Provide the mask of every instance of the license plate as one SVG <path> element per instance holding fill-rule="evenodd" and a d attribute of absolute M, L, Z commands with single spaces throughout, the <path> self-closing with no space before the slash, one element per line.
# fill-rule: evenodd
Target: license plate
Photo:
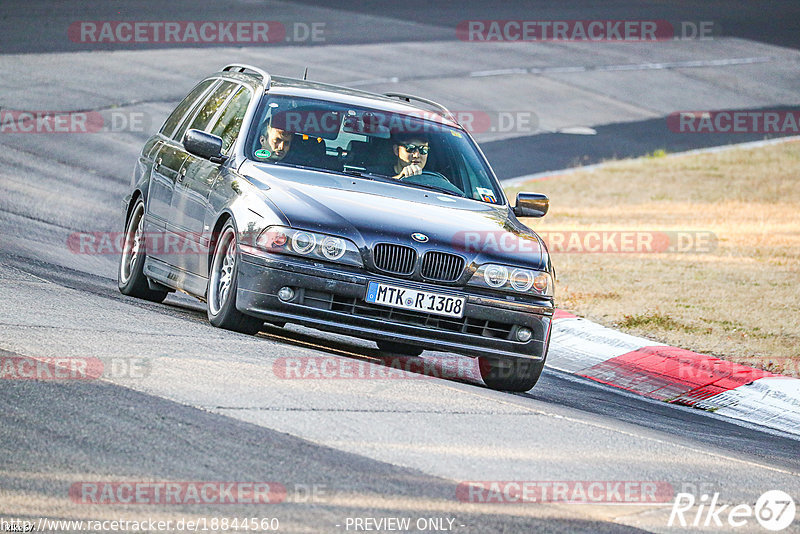
<path fill-rule="evenodd" d="M 365 298 L 366 302 L 385 306 L 410 310 L 438 315 L 461 318 L 464 312 L 465 298 L 431 292 L 412 289 L 375 282 L 369 282 Z"/>

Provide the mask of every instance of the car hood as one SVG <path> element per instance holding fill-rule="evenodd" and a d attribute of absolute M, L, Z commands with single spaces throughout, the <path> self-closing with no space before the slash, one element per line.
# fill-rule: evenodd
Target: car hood
<path fill-rule="evenodd" d="M 512 216 L 508 206 L 499 206 L 427 190 L 369 179 L 281 166 L 248 162 L 239 171 L 268 187 L 260 187 L 268 199 L 282 212 L 291 227 L 348 237 L 361 248 L 369 248 L 380 242 L 414 245 L 419 251 L 431 249 L 454 252 L 465 256 L 469 262 L 477 260 L 481 263 L 492 261 L 546 270 L 547 266 L 547 252 L 538 236 Z M 412 241 L 412 234 L 422 233 L 429 239 L 423 243 Z"/>

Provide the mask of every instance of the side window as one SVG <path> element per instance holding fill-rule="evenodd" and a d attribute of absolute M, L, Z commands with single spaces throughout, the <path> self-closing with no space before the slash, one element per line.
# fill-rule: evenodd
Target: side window
<path fill-rule="evenodd" d="M 221 137 L 223 141 L 222 153 L 227 154 L 236 139 L 238 135 L 246 112 L 251 99 L 251 93 L 248 89 L 241 87 L 228 104 L 226 108 L 214 126 L 210 133 Z"/>
<path fill-rule="evenodd" d="M 184 116 L 192 107 L 201 95 L 213 84 L 215 80 L 206 80 L 195 87 L 174 110 L 166 120 L 160 131 L 164 136 L 171 137 L 180 121 Z"/>
<path fill-rule="evenodd" d="M 207 99 L 198 112 L 188 129 L 196 129 L 206 131 L 211 120 L 219 109 L 232 93 L 237 86 L 237 84 L 230 82 L 223 82 L 220 86 L 215 89 Z"/>

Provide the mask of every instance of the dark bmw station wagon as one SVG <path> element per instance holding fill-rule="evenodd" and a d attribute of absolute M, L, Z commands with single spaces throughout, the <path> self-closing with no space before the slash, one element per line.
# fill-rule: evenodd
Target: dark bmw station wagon
<path fill-rule="evenodd" d="M 230 65 L 200 82 L 170 115 L 159 132 L 145 143 L 135 168 L 131 194 L 125 198 L 125 245 L 119 268 L 119 289 L 125 294 L 159 302 L 176 289 L 205 301 L 212 325 L 245 333 L 257 333 L 265 322 L 281 325 L 293 323 L 373 340 L 385 352 L 414 356 L 429 348 L 479 358 L 484 383 L 493 388 L 523 392 L 534 386 L 542 370 L 548 349 L 553 311 L 553 272 L 545 243 L 517 217 L 542 217 L 549 205 L 545 196 L 521 192 L 512 206 L 475 141 L 446 108 L 429 100 L 404 94 L 377 94 L 302 80 L 274 77 L 250 65 Z"/>

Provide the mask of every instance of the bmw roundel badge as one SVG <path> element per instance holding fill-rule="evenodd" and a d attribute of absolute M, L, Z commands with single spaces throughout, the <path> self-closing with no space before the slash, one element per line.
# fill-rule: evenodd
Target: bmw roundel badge
<path fill-rule="evenodd" d="M 423 243 L 427 242 L 430 239 L 425 234 L 419 233 L 413 233 L 411 236 L 414 240 Z"/>

